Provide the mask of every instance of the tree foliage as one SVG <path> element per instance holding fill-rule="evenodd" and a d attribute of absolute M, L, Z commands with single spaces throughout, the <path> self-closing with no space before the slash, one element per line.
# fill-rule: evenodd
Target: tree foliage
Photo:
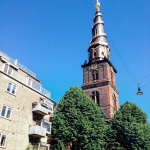
<path fill-rule="evenodd" d="M 89 98 L 88 98 L 80 88 L 76 87 L 72 88 L 70 88 L 70 90 L 66 92 L 66 93 L 60 102 L 57 106 L 57 110 L 54 114 L 52 130 L 52 134 L 53 142 L 59 143 L 57 141 L 61 141 L 65 144 L 66 148 L 68 146 L 69 147 L 70 145 L 70 149 L 75 150 L 103 150 L 105 144 L 104 139 L 107 128 L 103 115 L 101 111 L 97 105 Z"/>
<path fill-rule="evenodd" d="M 109 132 L 107 133 L 108 135 L 106 147 L 107 150 L 150 150 L 150 126 L 148 123 L 146 114 L 137 106 L 134 104 L 127 102 L 125 104 L 121 106 L 121 107 L 114 117 L 111 119 L 110 124 Z"/>
<path fill-rule="evenodd" d="M 25 150 L 36 150 L 36 147 L 31 144 L 29 144 Z"/>

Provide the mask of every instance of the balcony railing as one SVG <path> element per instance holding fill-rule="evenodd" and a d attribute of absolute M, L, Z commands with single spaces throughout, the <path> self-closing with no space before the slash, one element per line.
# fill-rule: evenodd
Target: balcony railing
<path fill-rule="evenodd" d="M 16 60 L 12 58 L 6 54 L 4 52 L 0 51 L 0 55 L 1 55 L 5 58 L 9 60 L 7 61 L 9 61 L 13 64 L 20 68 L 32 76 L 36 78 L 36 74 L 23 65 L 18 62 L 16 58 Z"/>
<path fill-rule="evenodd" d="M 46 128 L 43 127 L 38 125 L 33 125 L 35 126 L 30 126 L 29 129 L 29 135 L 31 135 L 37 137 L 45 137 L 46 135 Z"/>
<path fill-rule="evenodd" d="M 24 71 L 33 77 L 36 78 L 36 74 L 23 65 L 19 63 L 17 59 L 16 60 L 10 57 L 6 54 L 4 52 L 0 51 L 0 56 L 1 56 L 11 63 Z M 34 80 L 34 84 L 31 86 L 30 87 L 44 95 L 49 98 L 51 97 L 51 93 L 49 91 L 42 87 L 42 85 L 35 81 Z"/>
<path fill-rule="evenodd" d="M 42 103 L 37 103 L 39 104 L 35 104 L 32 110 L 34 112 L 41 115 L 47 115 L 49 111 L 49 109 L 48 108 L 43 106 L 43 105 L 40 104 Z"/>
<path fill-rule="evenodd" d="M 51 134 L 51 131 L 52 123 L 47 120 L 43 119 L 39 120 L 36 120 L 36 126 L 39 126 L 45 129 L 46 130 L 46 134 Z"/>

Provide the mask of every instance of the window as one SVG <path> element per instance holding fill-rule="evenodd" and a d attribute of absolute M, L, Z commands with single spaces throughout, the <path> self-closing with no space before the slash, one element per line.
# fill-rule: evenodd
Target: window
<path fill-rule="evenodd" d="M 52 113 L 53 109 L 53 104 L 50 102 L 46 100 L 45 102 L 49 107 L 49 109 Z"/>
<path fill-rule="evenodd" d="M 12 67 L 8 64 L 4 64 L 4 72 L 9 75 L 12 76 L 12 71 L 13 71 Z"/>
<path fill-rule="evenodd" d="M 51 111 L 49 112 L 53 112 L 53 103 L 48 100 L 44 99 L 41 99 L 40 97 L 40 102 L 44 102 L 48 107 L 48 109 Z"/>
<path fill-rule="evenodd" d="M 114 109 L 117 110 L 116 97 L 114 93 L 113 95 L 113 101 Z"/>
<path fill-rule="evenodd" d="M 27 82 L 28 86 L 32 86 L 32 82 L 31 78 L 28 78 L 28 84 Z"/>
<path fill-rule="evenodd" d="M 27 79 L 27 85 L 34 89 L 38 91 L 41 91 L 41 84 L 40 84 L 31 78 L 29 76 Z"/>
<path fill-rule="evenodd" d="M 102 52 L 102 57 L 104 57 L 104 52 Z"/>
<path fill-rule="evenodd" d="M 92 33 L 92 34 L 94 38 L 94 30 Z"/>
<path fill-rule="evenodd" d="M 113 84 L 113 73 L 111 71 L 111 81 Z"/>
<path fill-rule="evenodd" d="M 11 94 L 15 95 L 16 93 L 17 86 L 14 84 L 10 82 L 8 82 L 7 88 L 7 92 L 11 93 Z"/>
<path fill-rule="evenodd" d="M 9 119 L 11 119 L 12 108 L 11 110 L 11 108 L 4 105 L 3 105 L 1 113 L 1 117 Z"/>
<path fill-rule="evenodd" d="M 92 94 L 92 98 L 95 102 L 96 104 L 97 102 L 98 106 L 100 106 L 99 95 L 100 95 L 98 91 L 93 91 Z"/>
<path fill-rule="evenodd" d="M 42 127 L 46 128 L 48 133 L 51 133 L 51 123 L 45 120 L 42 120 L 41 125 Z"/>
<path fill-rule="evenodd" d="M 97 36 L 97 30 L 96 28 L 95 33 Z"/>
<path fill-rule="evenodd" d="M 93 81 L 98 80 L 98 71 L 97 70 L 93 70 L 92 73 L 92 79 Z"/>
<path fill-rule="evenodd" d="M 6 141 L 6 134 L 0 133 L 0 147 L 5 147 Z"/>

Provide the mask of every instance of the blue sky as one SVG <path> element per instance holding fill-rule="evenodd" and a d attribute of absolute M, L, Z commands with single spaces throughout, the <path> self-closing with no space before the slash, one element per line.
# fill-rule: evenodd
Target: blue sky
<path fill-rule="evenodd" d="M 87 58 L 87 50 L 92 36 L 91 31 L 95 10 L 95 0 L 56 0 L 21 0 L 0 0 L 0 50 L 12 57 L 18 59 L 18 61 L 36 73 L 38 78 L 42 83 L 42 85 L 52 93 L 52 99 L 58 102 L 67 90 L 72 86 L 77 86 L 81 87 L 82 83 L 82 70 L 81 66 Z M 150 121 L 150 16 L 149 18 L 150 10 L 150 0 L 139 0 L 135 1 L 127 0 L 126 1 L 120 0 L 101 0 L 101 11 L 105 25 L 105 31 L 107 35 L 107 40 L 111 49 L 111 60 L 118 72 L 117 75 L 117 86 L 119 93 L 119 100 L 122 105 L 126 100 L 135 103 L 143 109 L 143 111 L 147 113 Z M 145 95 L 141 96 L 136 96 L 137 88 L 137 82 L 134 80 L 139 80 L 140 86 Z"/>

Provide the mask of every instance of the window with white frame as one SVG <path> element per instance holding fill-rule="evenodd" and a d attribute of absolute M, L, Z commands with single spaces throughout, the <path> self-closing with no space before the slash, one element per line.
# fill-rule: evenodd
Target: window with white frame
<path fill-rule="evenodd" d="M 12 76 L 13 69 L 12 68 L 9 64 L 5 63 L 7 64 L 4 64 L 4 70 L 3 71 L 7 74 L 11 76 Z"/>
<path fill-rule="evenodd" d="M 32 86 L 32 80 L 29 76 L 27 79 L 27 84 L 28 86 Z"/>
<path fill-rule="evenodd" d="M 7 89 L 6 88 L 7 92 L 8 92 L 14 95 L 16 94 L 17 86 L 14 84 L 10 82 L 8 82 Z"/>
<path fill-rule="evenodd" d="M 53 109 L 53 103 L 52 103 L 49 101 L 45 100 L 45 102 L 48 106 L 48 108 L 52 113 Z"/>
<path fill-rule="evenodd" d="M 42 120 L 41 125 L 43 127 L 47 129 L 47 133 L 51 133 L 51 123 L 45 120 Z"/>
<path fill-rule="evenodd" d="M 53 112 L 53 106 L 54 104 L 48 100 L 40 98 L 40 102 L 44 103 L 49 107 L 47 108 L 51 111 L 49 112 Z"/>
<path fill-rule="evenodd" d="M 9 119 L 11 119 L 11 117 L 12 109 L 10 107 L 3 105 L 1 112 L 1 117 Z"/>
<path fill-rule="evenodd" d="M 4 149 L 6 142 L 6 136 L 7 138 L 6 134 L 2 133 L 0 133 L 0 147 L 3 147 Z"/>
<path fill-rule="evenodd" d="M 40 84 L 33 79 L 29 77 L 27 79 L 27 85 L 34 89 L 38 91 L 41 91 L 41 84 Z"/>

